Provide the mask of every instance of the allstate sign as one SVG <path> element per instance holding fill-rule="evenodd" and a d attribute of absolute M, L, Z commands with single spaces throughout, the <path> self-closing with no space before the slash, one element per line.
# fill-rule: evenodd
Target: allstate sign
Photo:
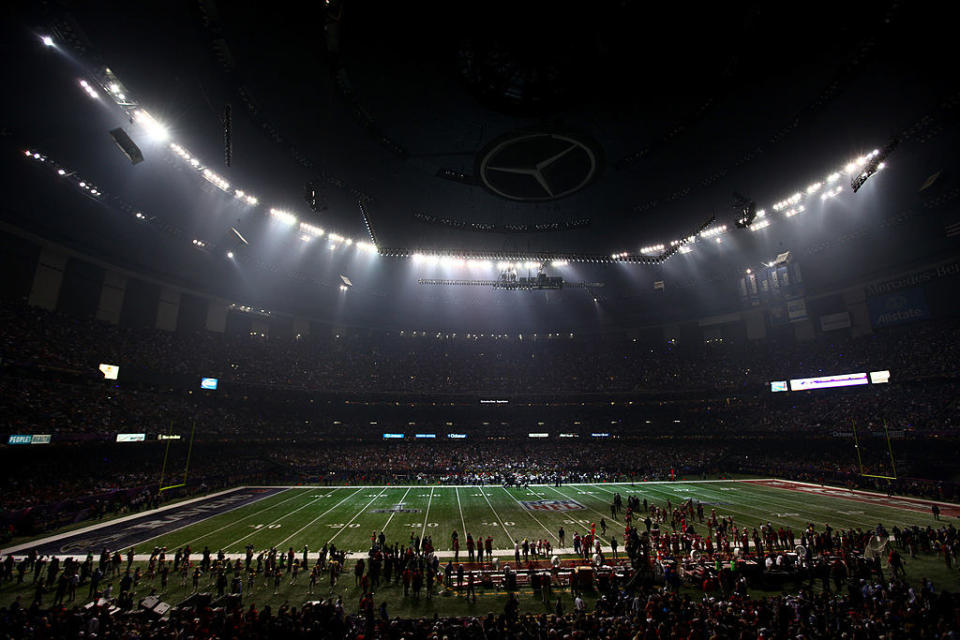
<path fill-rule="evenodd" d="M 868 307 L 873 327 L 878 328 L 907 323 L 930 318 L 930 314 L 922 288 L 913 288 L 900 291 L 895 293 L 868 299 Z"/>

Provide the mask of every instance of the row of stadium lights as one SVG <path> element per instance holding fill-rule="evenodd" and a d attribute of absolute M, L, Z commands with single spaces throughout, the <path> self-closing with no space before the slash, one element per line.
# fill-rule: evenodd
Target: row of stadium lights
<path fill-rule="evenodd" d="M 24 151 L 25 157 L 47 165 L 54 169 L 59 176 L 67 178 L 74 182 L 77 187 L 85 191 L 91 196 L 100 197 L 105 194 L 90 182 L 80 178 L 76 172 L 68 170 L 57 163 L 49 159 L 48 156 L 38 151 L 28 149 Z M 376 249 L 372 244 L 361 241 L 355 243 L 350 239 L 331 232 L 328 236 L 331 242 L 331 249 L 336 249 L 341 243 L 349 246 L 356 244 L 358 250 L 370 253 L 375 253 Z M 300 223 L 303 240 L 307 240 L 324 235 L 324 230 L 307 223 Z M 296 224 L 296 219 L 288 214 L 271 210 L 271 215 L 284 214 L 279 216 L 289 224 Z M 199 249 L 207 249 L 208 243 L 198 238 L 193 238 L 190 244 Z M 137 221 L 148 221 L 148 216 L 137 210 L 133 215 Z M 226 257 L 232 260 L 235 256 L 233 251 L 226 251 Z M 347 290 L 346 286 L 340 286 L 341 290 Z M 241 192 L 238 198 L 246 195 Z"/>
<path fill-rule="evenodd" d="M 38 151 L 28 150 L 24 150 L 25 157 L 44 164 L 55 170 L 57 175 L 70 180 L 80 189 L 84 191 L 91 196 L 100 198 L 105 194 L 90 182 L 82 178 L 74 171 L 69 170 L 65 168 Z M 193 246 L 199 249 L 206 249 L 207 243 L 199 239 L 195 238 L 191 240 Z M 132 214 L 136 220 L 144 222 L 148 221 L 148 216 L 138 210 Z M 227 258 L 233 258 L 233 253 L 228 251 Z"/>
<path fill-rule="evenodd" d="M 333 232 L 327 232 L 321 227 L 305 222 L 299 222 L 296 216 L 289 212 L 271 207 L 269 214 L 274 220 L 286 226 L 294 227 L 298 225 L 301 240 L 306 243 L 326 235 L 330 250 L 335 250 L 342 245 L 349 246 L 355 245 L 358 251 L 368 253 L 376 253 L 376 248 L 373 244 L 363 241 L 356 241 Z"/>
<path fill-rule="evenodd" d="M 46 164 L 56 169 L 56 173 L 60 176 L 69 179 L 75 183 L 77 187 L 86 192 L 90 195 L 98 198 L 103 195 L 103 192 L 90 182 L 79 177 L 76 172 L 70 171 L 50 160 L 46 155 L 34 150 L 28 149 L 24 151 L 25 156 L 38 162 Z"/>
<path fill-rule="evenodd" d="M 150 138 L 159 142 L 167 142 L 170 137 L 169 129 L 129 98 L 121 83 L 116 79 L 109 67 L 105 71 L 107 81 L 101 88 L 135 123 L 139 125 Z M 258 198 L 242 189 L 232 187 L 229 181 L 206 166 L 183 146 L 174 142 L 169 142 L 168 147 L 206 180 L 225 193 L 233 195 L 237 200 L 249 206 L 257 206 L 259 202 Z M 369 243 L 361 241 L 355 242 L 336 233 L 327 234 L 332 251 L 342 244 L 348 246 L 355 244 L 358 250 L 368 253 L 376 253 L 376 247 Z M 308 223 L 300 223 L 301 239 L 305 241 L 324 235 L 324 230 Z M 95 87 L 86 79 L 79 79 L 79 85 L 90 98 L 98 100 L 102 97 Z M 270 214 L 291 226 L 297 223 L 296 217 L 288 213 L 284 216 L 275 215 L 276 209 L 269 209 Z M 42 44 L 54 48 L 56 44 L 51 36 L 45 35 L 41 37 Z M 195 238 L 191 243 L 198 248 L 205 248 L 207 243 Z M 101 195 L 97 189 L 88 189 L 93 196 Z M 227 258 L 233 258 L 232 252 L 227 252 Z M 147 219 L 141 214 L 137 214 L 138 219 Z M 66 175 L 65 171 L 59 175 Z"/>
<path fill-rule="evenodd" d="M 455 256 L 415 253 L 410 256 L 414 264 L 437 265 L 448 267 L 491 268 L 494 266 L 494 261 L 483 259 L 467 259 Z M 496 266 L 499 271 L 513 271 L 525 269 L 537 269 L 544 263 L 537 261 L 527 260 L 514 262 L 508 261 L 497 261 Z M 550 265 L 554 267 L 560 267 L 569 265 L 568 260 L 551 260 Z"/>
<path fill-rule="evenodd" d="M 861 156 L 846 164 L 842 170 L 829 173 L 824 180 L 812 183 L 803 191 L 799 191 L 773 205 L 772 209 L 789 219 L 806 210 L 803 200 L 816 194 L 825 186 L 830 187 L 821 193 L 822 202 L 842 194 L 843 187 L 837 183 L 844 175 L 851 176 L 859 171 L 881 151 L 875 149 L 871 153 Z M 169 130 L 146 111 L 130 101 L 120 83 L 116 80 L 106 86 L 107 92 L 118 105 L 154 139 L 165 142 L 169 137 Z M 464 267 L 492 267 L 494 262 L 483 259 L 472 259 L 454 255 L 439 253 L 426 254 L 417 252 L 412 254 L 398 253 L 394 257 L 410 257 L 418 264 Z M 231 186 L 228 181 L 205 166 L 182 146 L 171 142 L 169 147 L 212 184 L 226 193 L 231 193 Z M 670 241 L 670 246 L 682 254 L 690 254 L 696 241 L 712 239 L 718 244 L 722 243 L 722 235 L 728 230 L 726 225 L 708 227 L 698 234 Z M 342 244 L 348 246 L 355 244 L 358 250 L 369 253 L 378 253 L 375 244 L 350 239 L 331 232 L 326 234 L 332 251 Z M 300 222 L 299 227 L 301 240 L 308 242 L 325 234 L 325 230 L 305 222 Z M 269 215 L 288 226 L 295 226 L 298 221 L 294 214 L 270 207 Z M 765 210 L 758 210 L 754 221 L 748 228 L 752 231 L 763 230 L 772 224 Z M 496 263 L 500 270 L 533 268 L 543 263 L 539 261 L 505 262 Z M 659 243 L 640 248 L 639 255 L 649 257 L 662 255 L 666 245 Z M 241 189 L 232 189 L 235 198 L 251 206 L 256 206 L 259 200 Z M 637 262 L 635 253 L 624 251 L 610 255 L 610 262 Z M 80 85 L 92 99 L 100 99 L 99 92 L 85 80 L 81 78 Z M 54 47 L 55 43 L 51 36 L 42 36 L 43 45 Z M 552 260 L 551 267 L 566 266 L 569 260 Z M 883 170 L 886 164 L 881 162 L 876 169 Z M 112 71 L 106 69 L 107 76 L 113 78 Z M 597 262 L 596 258 L 581 261 Z M 206 246 L 195 240 L 194 245 Z M 90 191 L 94 195 L 100 195 L 95 191 Z"/>
<path fill-rule="evenodd" d="M 796 192 L 790 196 L 774 204 L 771 208 L 786 218 L 794 217 L 806 210 L 805 200 L 820 192 L 821 202 L 835 198 L 843 192 L 843 187 L 839 182 L 845 175 L 849 178 L 863 169 L 869 161 L 881 152 L 878 148 L 867 154 L 863 155 L 847 163 L 842 170 L 831 172 L 823 180 L 812 183 L 804 190 Z M 670 244 L 671 248 L 684 242 L 677 252 L 684 254 L 690 253 L 694 248 L 690 245 L 700 239 L 704 240 L 712 238 L 718 243 L 722 243 L 721 235 L 727 231 L 726 224 L 707 228 L 696 236 L 690 236 L 684 240 L 673 240 Z M 755 220 L 748 228 L 752 231 L 758 231 L 770 227 L 771 221 L 764 209 L 756 212 Z M 663 243 L 640 248 L 639 253 L 647 255 L 658 254 L 664 249 Z M 626 251 L 610 255 L 613 261 L 623 260 L 632 254 Z M 876 166 L 878 170 L 884 169 L 887 165 L 883 161 Z"/>
<path fill-rule="evenodd" d="M 507 340 L 513 337 L 509 334 L 497 334 L 493 333 L 487 334 L 466 333 L 460 335 L 464 338 L 470 340 L 477 340 L 481 338 L 487 338 L 497 340 Z M 546 339 L 558 339 L 562 337 L 569 339 L 573 339 L 575 334 L 557 332 L 545 334 Z M 402 329 L 399 335 L 413 337 L 428 337 L 427 331 L 414 331 L 408 332 Z M 431 335 L 437 339 L 456 339 L 459 333 L 442 333 L 438 332 Z M 543 339 L 544 334 L 534 333 L 532 334 L 527 334 L 527 339 L 533 338 L 534 340 Z M 524 334 L 516 334 L 516 339 L 520 341 L 524 340 Z"/>

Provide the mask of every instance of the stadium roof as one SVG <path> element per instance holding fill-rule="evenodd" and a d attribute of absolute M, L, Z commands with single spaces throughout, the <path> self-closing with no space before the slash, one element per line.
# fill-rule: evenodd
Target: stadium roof
<path fill-rule="evenodd" d="M 894 2 L 870 6 L 817 2 L 794 7 L 617 3 L 594 6 L 550 2 L 374 3 L 334 0 L 280 12 L 270 5 L 203 1 L 196 3 L 98 3 L 90 6 L 28 5 L 3 27 L 7 60 L 3 86 L 14 88 L 3 105 L 4 128 L 17 147 L 37 152 L 89 181 L 110 206 L 141 214 L 151 232 L 108 218 L 54 211 L 39 221 L 31 212 L 41 205 L 33 194 L 4 214 L 8 221 L 116 261 L 211 286 L 228 281 L 243 263 L 314 276 L 339 288 L 341 272 L 359 280 L 330 255 L 378 247 L 420 252 L 657 256 L 716 216 L 707 231 L 721 229 L 734 247 L 717 259 L 741 266 L 835 233 L 834 224 L 863 223 L 913 203 L 869 183 L 854 195 L 842 167 L 897 139 L 901 143 L 888 162 L 909 194 L 953 157 L 954 125 L 946 125 L 958 99 L 956 75 L 945 72 L 947 39 L 919 8 Z M 838 170 L 841 206 L 790 222 L 790 206 L 773 207 L 798 191 L 820 208 Z M 744 206 L 732 193 L 741 193 L 767 215 L 754 235 L 734 228 Z M 123 126 L 146 160 L 132 166 L 106 133 Z M 224 109 L 231 107 L 231 163 L 224 163 Z M 31 175 L 18 178 L 35 190 L 50 182 Z M 27 173 L 20 159 L 10 176 Z M 198 258 L 195 249 L 216 248 Z"/>

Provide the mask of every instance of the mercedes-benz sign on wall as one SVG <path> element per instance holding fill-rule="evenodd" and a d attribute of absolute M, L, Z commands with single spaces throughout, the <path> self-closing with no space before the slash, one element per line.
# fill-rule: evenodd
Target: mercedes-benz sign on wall
<path fill-rule="evenodd" d="M 477 174 L 482 184 L 490 191 L 505 198 L 521 201 L 542 201 L 555 200 L 575 193 L 591 182 L 600 171 L 600 153 L 596 144 L 576 134 L 567 134 L 536 132 L 514 132 L 494 140 L 479 154 Z"/>

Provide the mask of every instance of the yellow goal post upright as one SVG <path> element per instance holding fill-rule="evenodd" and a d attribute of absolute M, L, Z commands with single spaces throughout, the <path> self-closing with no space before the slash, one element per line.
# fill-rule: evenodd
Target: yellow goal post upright
<path fill-rule="evenodd" d="M 189 442 L 185 466 L 181 482 L 164 486 L 164 481 L 166 477 L 166 468 L 169 454 L 169 450 L 174 438 L 168 438 L 165 450 L 163 463 L 161 471 L 159 491 L 161 494 L 165 491 L 185 486 L 187 482 L 196 426 L 196 421 L 194 418 Z M 172 430 L 173 426 L 171 421 L 170 430 L 167 436 L 172 435 Z"/>
<path fill-rule="evenodd" d="M 884 429 L 884 436 L 886 441 L 890 464 L 892 475 L 869 474 L 864 472 L 861 450 L 857 431 L 855 421 L 851 420 L 858 461 L 860 476 L 865 477 L 876 478 L 890 480 L 897 480 L 897 475 L 895 461 L 892 449 L 892 444 L 886 421 L 884 418 L 882 422 Z"/>

